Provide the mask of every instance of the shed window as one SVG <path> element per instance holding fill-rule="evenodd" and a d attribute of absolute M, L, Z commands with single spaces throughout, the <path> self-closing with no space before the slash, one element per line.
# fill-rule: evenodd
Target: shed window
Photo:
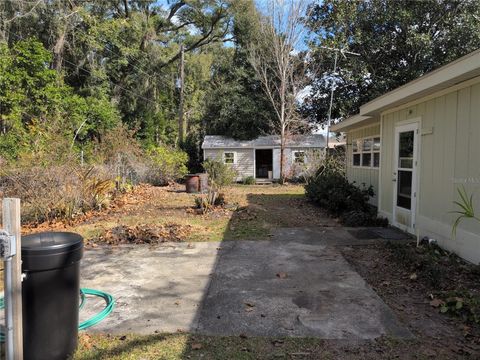
<path fill-rule="evenodd" d="M 306 158 L 305 153 L 304 151 L 294 151 L 293 154 L 293 162 L 296 163 L 303 164 L 306 162 Z"/>
<path fill-rule="evenodd" d="M 235 158 L 235 152 L 224 152 L 223 157 L 224 163 L 227 164 L 234 164 L 236 159 Z"/>
<path fill-rule="evenodd" d="M 352 166 L 360 167 L 377 168 L 380 166 L 380 148 L 381 146 L 380 137 L 370 137 L 366 138 L 358 139 L 352 141 Z"/>

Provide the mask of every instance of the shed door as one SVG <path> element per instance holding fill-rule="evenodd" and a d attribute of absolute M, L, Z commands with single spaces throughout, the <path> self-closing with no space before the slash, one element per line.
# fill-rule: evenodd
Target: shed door
<path fill-rule="evenodd" d="M 393 225 L 411 233 L 415 233 L 415 222 L 417 191 L 417 180 L 416 182 L 418 143 L 418 123 L 415 123 L 396 127 L 395 132 L 395 147 L 394 170 L 392 180 L 394 184 L 393 213 Z"/>

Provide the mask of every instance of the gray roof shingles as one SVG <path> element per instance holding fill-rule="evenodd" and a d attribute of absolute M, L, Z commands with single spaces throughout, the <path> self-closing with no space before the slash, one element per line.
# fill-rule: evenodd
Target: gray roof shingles
<path fill-rule="evenodd" d="M 276 135 L 261 136 L 253 140 L 237 140 L 228 137 L 215 135 L 206 135 L 201 149 L 224 148 L 244 148 L 267 147 L 280 147 L 280 136 Z M 308 135 L 295 135 L 288 139 L 287 140 L 287 147 L 291 147 L 320 148 L 325 147 L 326 143 L 325 137 L 320 134 L 310 134 Z"/>

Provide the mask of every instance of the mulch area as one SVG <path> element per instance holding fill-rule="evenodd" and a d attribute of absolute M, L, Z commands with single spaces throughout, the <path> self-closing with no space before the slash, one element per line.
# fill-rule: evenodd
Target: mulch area
<path fill-rule="evenodd" d="M 341 249 L 343 255 L 347 260 L 396 314 L 400 321 L 407 326 L 417 338 L 414 348 L 410 350 L 415 357 L 450 359 L 465 358 L 480 359 L 480 324 L 473 321 L 473 315 L 480 315 L 480 276 L 479 267 L 466 263 L 454 255 L 444 251 L 437 247 L 427 245 L 417 249 L 415 243 L 390 245 L 384 243 L 358 247 L 348 247 Z"/>

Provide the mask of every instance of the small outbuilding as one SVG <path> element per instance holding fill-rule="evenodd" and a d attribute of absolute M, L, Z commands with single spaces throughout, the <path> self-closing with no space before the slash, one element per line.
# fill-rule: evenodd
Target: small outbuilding
<path fill-rule="evenodd" d="M 204 159 L 215 159 L 231 165 L 237 172 L 237 182 L 249 177 L 253 177 L 258 180 L 271 180 L 280 179 L 280 137 L 276 135 L 262 136 L 252 140 L 237 140 L 224 136 L 210 135 L 206 135 L 202 147 L 204 154 Z M 324 152 L 326 144 L 326 140 L 324 136 L 320 134 L 310 134 L 308 135 L 296 135 L 288 138 L 284 152 L 284 174 L 290 175 L 295 167 L 295 164 L 300 165 L 308 163 L 309 154 L 315 152 Z"/>
<path fill-rule="evenodd" d="M 378 206 L 379 214 L 388 218 L 393 225 L 421 238 L 426 237 L 434 239 L 442 246 L 475 263 L 480 263 L 480 223 L 474 219 L 466 219 L 460 223 L 454 236 L 452 230 L 459 208 L 454 202 L 460 199 L 458 189 L 464 190 L 472 197 L 476 213 L 480 213 L 480 49 L 381 96 L 360 107 L 360 113 L 332 126 L 331 131 L 347 133 L 347 176 L 350 181 L 373 186 L 376 196 L 372 201 Z"/>

